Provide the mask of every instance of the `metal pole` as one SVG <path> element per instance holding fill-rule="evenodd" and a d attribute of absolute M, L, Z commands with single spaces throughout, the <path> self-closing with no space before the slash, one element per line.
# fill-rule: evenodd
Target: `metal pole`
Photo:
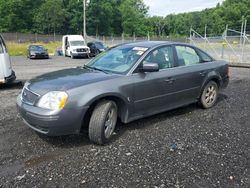
<path fill-rule="evenodd" d="M 228 25 L 226 25 L 225 37 L 227 38 L 228 29 Z"/>
<path fill-rule="evenodd" d="M 207 25 L 205 25 L 205 32 L 204 37 L 206 40 L 207 36 Z"/>
<path fill-rule="evenodd" d="M 189 41 L 190 39 L 190 44 L 192 44 L 192 25 L 190 28 L 190 36 Z"/>
<path fill-rule="evenodd" d="M 245 62 L 244 61 L 244 51 L 246 40 L 246 29 L 247 21 L 245 18 L 245 22 L 244 25 L 245 23 L 244 28 L 243 39 L 242 50 L 242 54 L 241 63 Z"/>
<path fill-rule="evenodd" d="M 207 23 L 205 26 L 205 31 L 204 36 L 205 40 L 204 49 L 206 49 L 206 45 L 207 41 L 206 43 L 207 35 Z"/>
<path fill-rule="evenodd" d="M 87 42 L 86 29 L 86 0 L 83 0 L 83 34 L 85 42 Z"/>
<path fill-rule="evenodd" d="M 244 17 L 242 17 L 242 23 L 241 27 L 240 40 L 240 47 L 242 47 L 242 38 L 243 34 L 244 22 Z"/>

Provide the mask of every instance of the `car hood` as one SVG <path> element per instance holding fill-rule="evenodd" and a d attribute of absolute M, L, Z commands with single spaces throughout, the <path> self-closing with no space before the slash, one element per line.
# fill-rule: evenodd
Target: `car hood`
<path fill-rule="evenodd" d="M 119 77 L 121 75 L 111 74 L 107 74 L 100 71 L 96 71 L 83 68 L 72 68 L 68 69 L 60 70 L 59 71 L 48 73 L 34 78 L 29 81 L 28 82 L 28 89 L 38 94 L 42 95 L 50 91 L 66 91 L 75 88 L 83 86 L 89 84 Z"/>

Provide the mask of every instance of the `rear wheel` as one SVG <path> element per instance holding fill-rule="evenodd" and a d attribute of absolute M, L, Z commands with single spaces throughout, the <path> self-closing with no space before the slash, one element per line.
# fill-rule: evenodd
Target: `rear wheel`
<path fill-rule="evenodd" d="M 89 126 L 89 137 L 92 142 L 102 145 L 108 142 L 111 138 L 115 129 L 116 124 L 117 120 L 117 105 L 112 101 L 105 100 L 97 104 L 91 116 Z"/>
<path fill-rule="evenodd" d="M 201 95 L 200 99 L 200 103 L 202 107 L 206 109 L 209 108 L 213 107 L 217 100 L 218 96 L 218 86 L 216 82 L 212 81 L 210 81 L 204 88 Z"/>

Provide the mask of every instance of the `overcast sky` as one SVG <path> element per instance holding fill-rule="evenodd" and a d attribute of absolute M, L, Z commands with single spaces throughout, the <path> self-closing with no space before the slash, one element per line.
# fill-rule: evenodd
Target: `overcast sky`
<path fill-rule="evenodd" d="M 198 11 L 202 10 L 206 8 L 210 8 L 214 7 L 219 3 L 223 2 L 223 0 L 144 0 L 145 4 L 149 6 L 150 7 L 149 14 L 152 16 L 156 15 L 159 16 L 165 16 L 172 13 L 181 13 L 185 12 Z"/>

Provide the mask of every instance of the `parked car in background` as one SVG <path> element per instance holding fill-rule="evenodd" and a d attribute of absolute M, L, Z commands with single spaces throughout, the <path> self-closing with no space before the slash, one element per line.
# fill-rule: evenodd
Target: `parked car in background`
<path fill-rule="evenodd" d="M 36 131 L 48 135 L 61 135 L 78 133 L 86 128 L 88 132 L 90 140 L 98 144 L 104 144 L 110 140 L 114 132 L 118 117 L 124 124 L 134 120 L 197 102 L 204 108 L 210 108 L 215 105 L 220 91 L 228 85 L 229 79 L 227 62 L 221 61 L 217 61 L 205 52 L 195 47 L 188 44 L 168 42 L 148 41 L 121 45 L 106 51 L 101 55 L 93 59 L 86 65 L 79 67 L 57 71 L 39 76 L 27 82 L 17 100 L 18 109 L 26 124 Z"/>
<path fill-rule="evenodd" d="M 90 57 L 90 50 L 88 46 L 86 44 L 84 39 L 82 35 L 64 35 L 62 39 L 62 49 L 64 56 L 68 56 L 72 58 L 72 59 L 76 57 Z"/>
<path fill-rule="evenodd" d="M 104 43 L 100 42 L 90 42 L 86 44 L 88 45 L 87 46 L 90 48 L 91 56 L 95 56 L 102 52 L 103 52 L 108 49 L 107 47 Z"/>
<path fill-rule="evenodd" d="M 8 52 L 7 47 L 2 36 L 0 34 L 0 84 L 9 83 L 13 82 L 16 78 L 15 73 L 12 69 L 10 58 Z"/>
<path fill-rule="evenodd" d="M 49 57 L 48 51 L 44 46 L 40 45 L 30 45 L 27 50 L 27 58 L 32 59 L 48 59 Z"/>

